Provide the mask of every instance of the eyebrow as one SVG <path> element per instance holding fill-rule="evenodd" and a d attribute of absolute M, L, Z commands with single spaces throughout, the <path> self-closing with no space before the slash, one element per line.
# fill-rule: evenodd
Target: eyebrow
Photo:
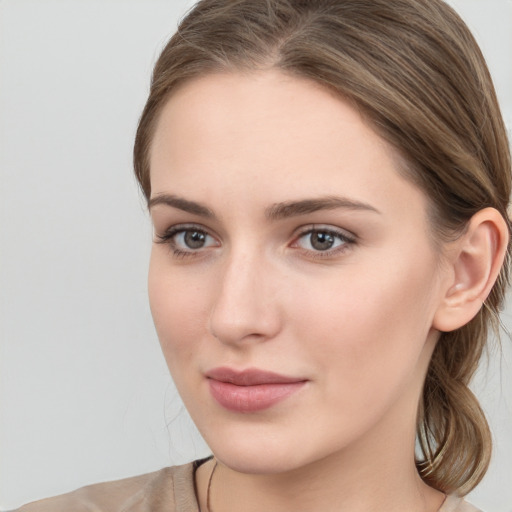
<path fill-rule="evenodd" d="M 207 207 L 199 203 L 192 201 L 174 195 L 160 194 L 149 200 L 148 207 L 150 209 L 155 206 L 163 204 L 192 214 L 207 218 L 215 218 L 214 213 Z"/>
<path fill-rule="evenodd" d="M 294 201 L 284 202 L 275 204 L 266 209 L 265 216 L 271 220 L 277 220 L 311 213 L 323 210 L 344 209 L 360 211 L 367 211 L 376 213 L 380 213 L 377 209 L 369 204 L 343 197 L 332 196 Z"/>
<path fill-rule="evenodd" d="M 380 213 L 376 208 L 369 204 L 343 197 L 333 196 L 276 203 L 268 207 L 265 211 L 265 216 L 270 220 L 279 220 L 291 217 L 303 215 L 323 210 L 344 209 Z M 176 208 L 183 211 L 206 218 L 215 219 L 216 217 L 212 210 L 200 203 L 182 198 L 178 196 L 166 194 L 160 194 L 150 199 L 148 205 L 149 209 L 157 205 L 161 204 Z"/>

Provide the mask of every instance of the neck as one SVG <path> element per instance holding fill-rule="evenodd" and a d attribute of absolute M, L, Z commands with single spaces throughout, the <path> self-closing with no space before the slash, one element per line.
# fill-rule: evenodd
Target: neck
<path fill-rule="evenodd" d="M 203 474 L 203 483 L 197 485 L 202 492 L 201 510 L 212 512 L 229 512 L 233 511 L 256 512 L 267 510 L 274 512 L 287 512 L 294 509 L 303 512 L 329 511 L 368 512 L 378 510 L 382 512 L 436 512 L 442 504 L 445 495 L 425 485 L 415 469 L 413 449 L 404 451 L 404 445 L 414 446 L 414 433 L 401 432 L 394 436 L 395 441 L 376 434 L 374 442 L 367 442 L 365 446 L 353 447 L 285 473 L 273 474 L 246 474 L 235 471 L 219 461 L 212 461 L 200 469 Z M 215 463 L 217 464 L 210 486 L 209 497 L 209 508 L 206 507 L 207 484 Z"/>

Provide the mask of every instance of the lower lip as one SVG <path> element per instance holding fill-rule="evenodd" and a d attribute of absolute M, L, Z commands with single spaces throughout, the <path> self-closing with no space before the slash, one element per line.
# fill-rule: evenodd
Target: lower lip
<path fill-rule="evenodd" d="M 246 413 L 261 411 L 267 409 L 284 400 L 301 389 L 305 385 L 306 381 L 302 381 L 289 383 L 274 383 L 246 386 L 240 386 L 230 383 L 209 379 L 209 385 L 210 391 L 215 400 L 222 406 L 230 411 Z"/>

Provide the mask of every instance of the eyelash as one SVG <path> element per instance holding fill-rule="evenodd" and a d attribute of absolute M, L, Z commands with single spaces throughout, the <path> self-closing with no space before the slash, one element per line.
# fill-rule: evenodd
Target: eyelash
<path fill-rule="evenodd" d="M 295 236 L 294 240 L 290 246 L 296 248 L 311 258 L 327 258 L 335 256 L 348 250 L 357 240 L 356 236 L 343 230 L 338 229 L 331 227 L 325 227 L 317 225 L 312 225 L 305 228 Z M 188 232 L 194 232 L 207 237 L 215 238 L 206 230 L 200 226 L 194 225 L 177 225 L 170 228 L 162 234 L 156 234 L 156 243 L 161 244 L 167 244 L 172 252 L 173 256 L 179 259 L 197 257 L 201 255 L 203 247 L 194 250 L 193 248 L 186 250 L 178 247 L 175 238 L 179 234 L 185 234 Z M 304 237 L 313 233 L 324 234 L 337 239 L 342 243 L 332 249 L 328 249 L 324 251 L 318 250 L 305 249 L 298 247 L 298 241 Z"/>

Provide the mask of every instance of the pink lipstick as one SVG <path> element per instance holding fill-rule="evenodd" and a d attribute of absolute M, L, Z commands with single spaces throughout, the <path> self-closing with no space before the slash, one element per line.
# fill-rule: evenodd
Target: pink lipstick
<path fill-rule="evenodd" d="M 257 412 L 268 408 L 280 402 L 296 392 L 303 387 L 307 380 L 299 378 L 295 378 L 253 368 L 241 371 L 237 371 L 226 367 L 218 367 L 206 373 L 208 379 L 210 392 L 215 400 L 226 409 L 236 412 Z"/>

